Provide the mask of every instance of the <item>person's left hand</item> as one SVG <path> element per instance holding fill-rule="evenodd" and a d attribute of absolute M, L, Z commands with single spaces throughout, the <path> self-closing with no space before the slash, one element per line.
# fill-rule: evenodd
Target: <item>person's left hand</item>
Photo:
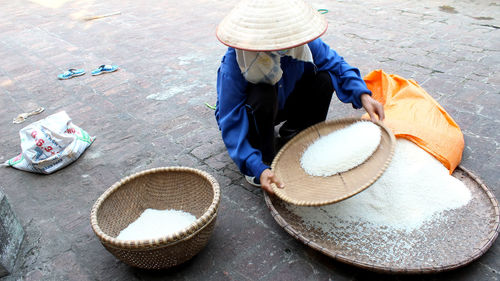
<path fill-rule="evenodd" d="M 383 107 L 379 102 L 374 99 L 368 94 L 362 94 L 361 96 L 361 100 L 363 108 L 364 108 L 369 115 L 372 121 L 375 122 L 377 121 L 375 115 L 377 115 L 379 120 L 382 121 L 384 120 L 385 116 Z"/>

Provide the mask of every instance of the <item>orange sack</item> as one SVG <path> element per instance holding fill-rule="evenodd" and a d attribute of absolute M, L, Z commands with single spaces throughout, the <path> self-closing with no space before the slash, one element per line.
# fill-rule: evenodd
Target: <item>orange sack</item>
<path fill-rule="evenodd" d="M 372 92 L 372 97 L 384 105 L 385 117 L 384 123 L 392 130 L 396 137 L 405 138 L 413 142 L 436 158 L 449 170 L 451 174 L 460 163 L 464 146 L 464 140 L 463 135 L 458 125 L 444 109 L 421 87 L 413 80 L 408 80 L 396 75 L 390 75 L 380 70 L 376 70 L 363 77 L 368 87 Z M 369 118 L 366 113 L 362 118 Z"/>

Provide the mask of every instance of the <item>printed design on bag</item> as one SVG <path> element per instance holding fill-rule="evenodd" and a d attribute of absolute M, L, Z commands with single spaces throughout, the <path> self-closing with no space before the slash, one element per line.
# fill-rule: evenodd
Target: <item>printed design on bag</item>
<path fill-rule="evenodd" d="M 19 155 L 13 158 L 12 158 L 8 161 L 8 165 L 13 166 L 18 164 L 24 160 L 24 157 L 22 153 L 19 154 Z"/>
<path fill-rule="evenodd" d="M 40 173 L 44 173 L 49 171 L 52 168 L 57 166 L 61 164 L 64 159 L 60 158 L 53 162 L 49 162 L 33 163 L 32 166 L 34 170 Z M 44 165 L 48 163 L 51 163 L 48 165 Z"/>
<path fill-rule="evenodd" d="M 36 154 L 34 158 L 34 160 L 43 160 L 49 157 L 51 156 L 42 157 L 46 155 L 44 154 L 43 150 L 39 147 L 35 147 L 34 150 Z"/>
<path fill-rule="evenodd" d="M 52 134 L 51 133 L 46 131 L 42 126 L 40 129 L 41 131 L 44 135 L 47 140 L 51 142 L 51 144 L 59 149 L 58 151 L 62 150 L 63 148 L 64 147 L 57 142 L 57 141 L 52 138 Z"/>
<path fill-rule="evenodd" d="M 31 135 L 35 141 L 36 146 L 34 149 L 36 153 L 35 160 L 40 160 L 45 159 L 59 152 L 63 147 L 55 140 L 51 136 L 43 127 L 40 127 L 40 133 L 36 130 L 31 131 Z M 58 150 L 54 152 L 54 146 Z M 46 157 L 41 158 L 45 155 Z M 43 136 L 39 135 L 43 134 Z"/>
<path fill-rule="evenodd" d="M 67 132 L 71 129 L 72 131 L 76 136 L 78 140 L 91 144 L 93 144 L 92 143 L 94 139 L 90 137 L 86 131 L 80 128 L 79 129 L 77 132 L 75 129 L 76 128 L 68 128 Z"/>
<path fill-rule="evenodd" d="M 70 134 L 74 134 L 76 133 L 76 129 L 72 127 L 68 127 L 66 131 L 64 132 Z"/>

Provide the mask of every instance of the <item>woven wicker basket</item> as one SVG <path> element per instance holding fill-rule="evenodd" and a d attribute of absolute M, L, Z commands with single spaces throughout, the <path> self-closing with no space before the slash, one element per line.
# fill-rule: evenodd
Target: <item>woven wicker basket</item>
<path fill-rule="evenodd" d="M 178 265 L 188 260 L 198 253 L 206 245 L 214 227 L 220 198 L 220 190 L 217 181 L 211 176 L 205 172 L 187 167 L 166 167 L 143 171 L 127 177 L 116 183 L 100 196 L 93 206 L 91 213 L 91 226 L 105 248 L 120 260 L 131 266 L 148 269 L 162 269 Z M 120 232 L 139 217 L 146 208 L 161 209 L 173 209 L 186 211 L 196 216 L 197 220 L 188 227 L 176 233 L 155 239 L 137 240 L 120 240 L 115 238 Z"/>
<path fill-rule="evenodd" d="M 301 165 L 300 160 L 305 150 L 320 137 L 325 136 L 333 132 L 347 127 L 362 120 L 358 118 L 344 118 L 321 122 L 308 128 L 297 135 L 280 150 L 274 159 L 271 167 L 277 177 L 281 179 L 285 185 L 284 190 L 273 185 L 273 190 L 279 198 L 289 203 L 304 206 L 320 206 L 335 203 L 346 199 L 366 189 L 380 177 L 389 165 L 395 150 L 396 141 L 393 132 L 380 121 L 374 123 L 381 128 L 381 139 L 378 148 L 365 162 L 349 170 L 327 177 L 320 177 L 308 175 Z"/>
<path fill-rule="evenodd" d="M 288 233 L 306 245 L 324 254 L 342 262 L 373 271 L 389 274 L 414 274 L 442 272 L 462 267 L 474 261 L 484 254 L 494 243 L 500 233 L 500 208 L 493 192 L 475 175 L 460 165 L 452 175 L 462 181 L 468 187 L 472 194 L 472 200 L 467 205 L 455 210 L 449 210 L 449 217 L 444 222 L 436 222 L 424 230 L 414 231 L 410 233 L 402 232 L 392 238 L 397 243 L 390 243 L 386 232 L 379 232 L 368 226 L 363 230 L 364 238 L 357 237 L 354 228 L 363 224 L 345 224 L 331 233 L 326 233 L 319 229 L 311 229 L 303 219 L 288 209 L 289 204 L 277 197 L 264 193 L 265 201 L 277 223 Z M 394 251 L 393 247 L 409 238 L 416 241 L 413 246 L 400 252 Z M 369 254 L 361 253 L 360 248 L 374 248 Z"/>

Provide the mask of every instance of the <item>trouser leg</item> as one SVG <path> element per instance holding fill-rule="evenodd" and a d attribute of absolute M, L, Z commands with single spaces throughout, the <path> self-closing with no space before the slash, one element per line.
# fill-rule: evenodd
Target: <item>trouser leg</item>
<path fill-rule="evenodd" d="M 284 141 L 288 141 L 301 131 L 308 127 L 325 120 L 327 116 L 329 107 L 333 92 L 334 91 L 330 75 L 326 72 L 317 72 L 304 75 L 296 84 L 294 89 L 285 103 L 285 106 L 282 113 L 282 118 L 287 121 L 281 127 L 279 132 Z"/>
<path fill-rule="evenodd" d="M 263 162 L 267 164 L 271 163 L 276 153 L 275 148 L 275 142 L 274 129 L 277 112 L 277 92 L 274 86 L 267 84 L 253 84 L 249 83 L 246 90 L 247 96 L 246 106 L 249 123 L 248 139 L 251 145 L 262 153 Z"/>

